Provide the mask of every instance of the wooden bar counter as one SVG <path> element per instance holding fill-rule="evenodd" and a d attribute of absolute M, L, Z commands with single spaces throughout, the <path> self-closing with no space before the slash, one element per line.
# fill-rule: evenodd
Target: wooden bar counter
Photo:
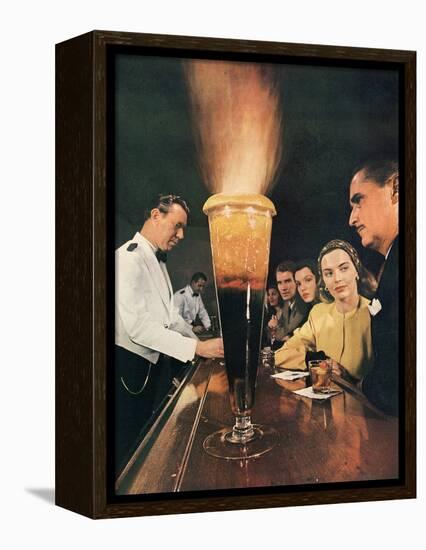
<path fill-rule="evenodd" d="M 274 449 L 255 459 L 239 461 L 214 458 L 203 450 L 203 440 L 216 430 L 233 424 L 224 365 L 216 361 L 202 361 L 188 373 L 176 394 L 146 436 L 116 482 L 117 495 L 162 493 L 253 487 L 308 485 L 319 483 L 398 479 L 398 419 L 382 415 L 360 397 L 347 390 L 329 399 L 320 401 L 296 395 L 292 391 L 305 387 L 305 379 L 290 382 L 276 381 L 260 366 L 252 422 L 271 426 L 279 432 L 279 440 Z"/>

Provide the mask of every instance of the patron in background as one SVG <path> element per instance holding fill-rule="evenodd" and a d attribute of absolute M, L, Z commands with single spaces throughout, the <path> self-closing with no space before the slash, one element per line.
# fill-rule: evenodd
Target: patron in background
<path fill-rule="evenodd" d="M 304 322 L 307 316 L 307 308 L 303 301 L 298 297 L 294 275 L 296 268 L 294 262 L 290 261 L 280 262 L 276 269 L 276 275 L 277 287 L 283 301 L 283 311 L 279 320 L 274 315 L 269 322 L 268 326 L 274 339 L 273 349 L 277 349 L 292 336 L 294 330 Z"/>
<path fill-rule="evenodd" d="M 319 302 L 318 275 L 317 268 L 314 261 L 310 260 L 304 260 L 297 263 L 295 274 L 295 278 L 297 290 L 301 298 L 307 306 L 309 311 L 313 306 Z"/>
<path fill-rule="evenodd" d="M 207 280 L 207 276 L 201 272 L 197 272 L 192 275 L 190 283 L 185 287 L 174 294 L 174 304 L 178 312 L 187 323 L 191 325 L 194 333 L 199 334 L 210 329 L 211 325 L 210 318 L 205 308 L 201 295 L 203 293 Z"/>
<path fill-rule="evenodd" d="M 324 352 L 325 356 L 333 360 L 333 372 L 352 382 L 357 382 L 371 370 L 373 357 L 370 326 L 369 299 L 365 296 L 371 296 L 372 291 L 368 274 L 362 266 L 356 251 L 349 243 L 341 240 L 332 240 L 323 247 L 318 257 L 318 270 L 321 274 L 320 281 L 321 298 L 327 303 L 320 303 L 312 307 L 307 321 L 275 354 L 276 365 L 288 369 L 306 369 L 306 356 L 308 352 Z"/>
<path fill-rule="evenodd" d="M 365 376 L 360 385 L 367 398 L 380 409 L 389 414 L 398 415 L 399 403 L 399 254 L 398 240 L 399 226 L 398 220 L 399 200 L 399 175 L 398 164 L 392 160 L 368 162 L 355 172 L 350 184 L 350 196 L 351 212 L 349 223 L 357 232 L 364 247 L 377 251 L 383 258 L 383 264 L 378 276 L 378 289 L 370 307 L 372 318 L 372 333 L 375 367 Z"/>
<path fill-rule="evenodd" d="M 275 339 L 273 331 L 269 328 L 268 323 L 273 317 L 279 321 L 283 313 L 283 301 L 277 288 L 275 283 L 269 283 L 267 287 L 266 304 L 266 310 L 264 318 L 264 329 L 263 346 L 272 347 Z"/>

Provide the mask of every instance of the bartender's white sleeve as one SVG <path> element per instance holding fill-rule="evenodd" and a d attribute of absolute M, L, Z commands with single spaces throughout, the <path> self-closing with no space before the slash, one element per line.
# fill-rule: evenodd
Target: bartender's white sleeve
<path fill-rule="evenodd" d="M 141 351 L 140 355 L 149 357 L 149 349 L 175 358 L 183 362 L 194 359 L 197 341 L 185 328 L 186 323 L 179 316 L 174 314 L 173 307 L 169 312 L 163 302 L 161 296 L 153 283 L 151 274 L 145 263 L 141 261 L 137 254 L 126 254 L 124 261 L 116 261 L 116 304 L 121 321 L 130 340 L 135 344 L 147 349 L 148 355 Z M 177 330 L 182 330 L 186 336 L 180 334 Z"/>
<path fill-rule="evenodd" d="M 198 314 L 201 321 L 205 329 L 208 330 L 210 329 L 211 323 L 209 315 L 205 307 L 201 298 L 200 296 L 200 306 Z"/>

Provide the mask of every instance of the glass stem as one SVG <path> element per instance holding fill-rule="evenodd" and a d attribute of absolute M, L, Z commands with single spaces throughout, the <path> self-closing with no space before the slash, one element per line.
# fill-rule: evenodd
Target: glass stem
<path fill-rule="evenodd" d="M 243 444 L 249 441 L 254 438 L 255 432 L 251 420 L 251 416 L 236 416 L 235 418 L 236 422 L 233 428 L 232 435 L 232 441 Z"/>

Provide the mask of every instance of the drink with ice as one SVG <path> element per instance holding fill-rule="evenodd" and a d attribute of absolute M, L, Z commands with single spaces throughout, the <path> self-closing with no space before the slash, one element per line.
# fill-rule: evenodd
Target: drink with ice
<path fill-rule="evenodd" d="M 313 360 L 309 361 L 309 368 L 312 386 L 313 393 L 329 393 L 331 389 L 332 366 L 330 360 L 326 359 L 324 360 Z"/>

